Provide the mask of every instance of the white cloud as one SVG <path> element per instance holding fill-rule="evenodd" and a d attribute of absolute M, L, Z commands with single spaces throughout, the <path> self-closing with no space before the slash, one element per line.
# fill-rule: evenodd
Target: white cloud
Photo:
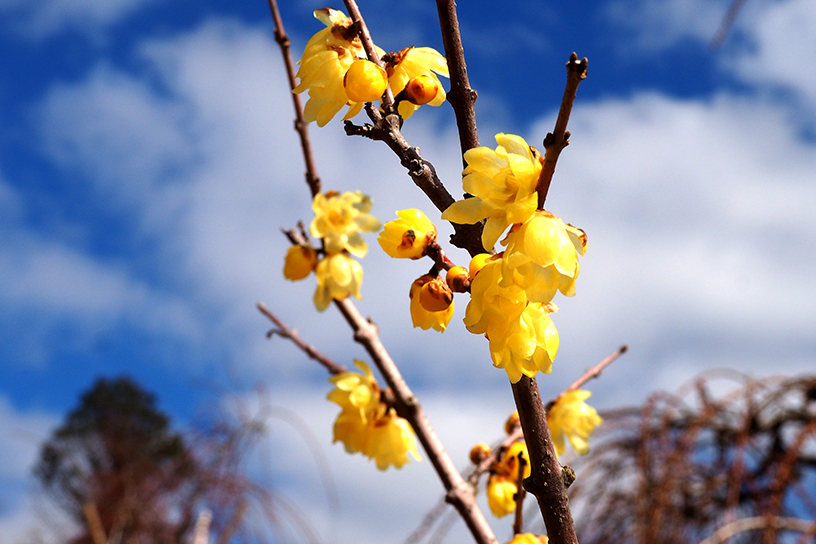
<path fill-rule="evenodd" d="M 635 50 L 642 50 L 654 55 L 685 40 L 709 42 L 717 30 L 730 2 L 719 0 L 714 2 L 702 0 L 663 0 L 658 2 L 638 0 L 619 0 L 608 3 L 601 11 L 602 16 L 609 19 L 628 31 L 627 39 L 618 41 L 617 45 L 623 52 L 630 53 Z"/>
<path fill-rule="evenodd" d="M 56 512 L 52 512 L 39 495 L 32 474 L 32 469 L 38 458 L 41 442 L 46 439 L 57 422 L 57 417 L 52 414 L 36 410 L 21 412 L 12 407 L 5 397 L 0 396 L 0 436 L 3 436 L 3 447 L 0 452 L 0 533 L 4 544 L 13 544 L 36 541 L 55 542 L 55 535 L 49 522 L 58 523 L 64 522 Z"/>
<path fill-rule="evenodd" d="M 782 2 L 763 3 L 744 15 L 746 19 L 740 26 L 750 35 L 750 45 L 739 49 L 735 56 L 733 68 L 742 79 L 750 83 L 767 85 L 792 91 L 796 98 L 803 101 L 810 113 L 811 121 L 816 110 L 816 6 L 805 0 L 789 0 Z M 730 67 L 732 60 L 726 64 Z"/>
<path fill-rule="evenodd" d="M 70 29 L 97 38 L 99 34 L 155 0 L 40 0 L 36 2 L 28 2 L 24 0 L 1 0 L 0 5 L 0 12 L 5 11 L 10 14 L 7 24 L 21 35 L 36 39 L 42 39 Z"/>

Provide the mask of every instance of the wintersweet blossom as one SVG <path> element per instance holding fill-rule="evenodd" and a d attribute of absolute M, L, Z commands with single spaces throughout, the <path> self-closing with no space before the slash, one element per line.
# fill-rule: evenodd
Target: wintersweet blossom
<path fill-rule="evenodd" d="M 415 99 L 413 103 L 409 100 L 400 102 L 398 109 L 399 114 L 405 119 L 409 118 L 420 105 L 424 103 L 434 106 L 439 106 L 445 102 L 446 94 L 436 74 L 448 78 L 449 74 L 446 58 L 432 48 L 426 47 L 410 47 L 395 53 L 390 53 L 382 57 L 389 79 L 389 83 L 394 94 L 398 94 L 404 90 L 410 81 L 414 80 L 414 85 L 422 88 L 412 88 L 408 94 Z"/>
<path fill-rule="evenodd" d="M 420 460 L 414 432 L 407 420 L 397 416 L 393 408 L 389 408 L 385 414 L 375 420 L 371 426 L 370 434 L 363 453 L 376 462 L 378 469 L 385 470 L 392 465 L 396 468 L 400 468 L 409 461 L 408 452 L 417 460 Z"/>
<path fill-rule="evenodd" d="M 422 328 L 424 330 L 431 328 L 440 332 L 444 332 L 454 312 L 453 295 L 446 282 L 440 278 L 425 274 L 413 282 L 410 289 L 410 310 L 413 326 Z"/>
<path fill-rule="evenodd" d="M 545 210 L 538 210 L 526 221 L 513 227 L 501 244 L 508 246 L 504 253 L 502 262 L 503 286 L 513 282 L 524 289 L 530 301 L 545 303 L 551 301 L 558 289 L 566 296 L 572 296 L 575 292 L 574 283 L 580 271 L 578 255 L 584 256 L 587 246 L 587 237 L 583 230 L 564 223 L 560 218 Z"/>
<path fill-rule="evenodd" d="M 328 255 L 318 263 L 316 268 L 317 286 L 314 296 L 314 303 L 319 311 L 325 310 L 333 299 L 342 300 L 352 295 L 356 298 L 362 298 L 360 292 L 363 276 L 362 266 L 345 252 Z"/>
<path fill-rule="evenodd" d="M 377 241 L 385 252 L 393 258 L 403 258 L 418 259 L 425 256 L 428 244 L 435 241 L 437 236 L 436 227 L 423 212 L 417 209 L 407 209 L 396 212 L 398 219 L 386 222 L 383 230 L 379 235 Z"/>
<path fill-rule="evenodd" d="M 515 496 L 518 491 L 518 484 L 520 469 L 519 455 L 523 454 L 526 461 L 524 467 L 523 478 L 529 477 L 531 473 L 530 464 L 526 444 L 522 442 L 513 442 L 505 451 L 500 461 L 493 466 L 488 480 L 487 489 L 488 504 L 492 513 L 498 517 L 502 517 L 516 510 L 516 501 Z"/>
<path fill-rule="evenodd" d="M 468 165 L 463 172 L 463 189 L 474 197 L 455 202 L 442 214 L 442 218 L 460 224 L 474 224 L 486 218 L 481 240 L 486 250 L 491 250 L 507 227 L 515 223 L 522 223 L 531 217 L 537 208 L 537 193 L 536 188 L 543 165 L 543 159 L 540 153 L 519 136 L 500 133 L 496 135 L 497 146 L 495 150 L 485 147 L 474 148 L 465 152 L 464 157 Z"/>
<path fill-rule="evenodd" d="M 548 537 L 545 535 L 541 535 L 537 536 L 531 533 L 519 533 L 514 535 L 513 539 L 505 544 L 548 544 Z"/>
<path fill-rule="evenodd" d="M 517 483 L 506 476 L 495 475 L 491 475 L 487 484 L 487 495 L 488 505 L 491 511 L 496 517 L 500 518 L 515 511 L 516 505 L 515 496 L 518 491 Z"/>
<path fill-rule="evenodd" d="M 314 11 L 314 16 L 326 25 L 326 28 L 316 33 L 309 41 L 299 62 L 300 66 L 296 76 L 301 81 L 292 91 L 298 94 L 308 90 L 309 98 L 304 108 L 304 117 L 307 122 L 316 121 L 321 128 L 332 119 L 346 104 L 350 107 L 344 119 L 349 119 L 361 111 L 364 101 L 349 99 L 344 84 L 346 73 L 354 62 L 359 59 L 365 59 L 366 55 L 358 36 L 352 29 L 352 20 L 342 12 L 329 8 Z M 382 55 L 382 50 L 378 50 L 378 54 Z"/>
<path fill-rule="evenodd" d="M 548 423 L 556 451 L 560 456 L 565 450 L 565 436 L 579 454 L 584 455 L 589 452 L 589 445 L 588 438 L 603 421 L 594 408 L 585 403 L 585 400 L 591 396 L 591 392 L 581 389 L 568 391 L 563 394 L 548 411 L 547 418 Z"/>
<path fill-rule="evenodd" d="M 301 280 L 308 276 L 316 267 L 318 260 L 317 252 L 312 247 L 299 245 L 293 245 L 287 251 L 284 264 L 284 277 L 292 281 L 296 281 Z"/>
<path fill-rule="evenodd" d="M 367 252 L 367 244 L 360 235 L 358 231 L 373 232 L 381 228 L 380 222 L 373 216 L 367 213 L 372 207 L 371 199 L 360 191 L 339 193 L 334 191 L 326 193 L 319 193 L 314 197 L 312 206 L 315 216 L 310 225 L 310 232 L 314 237 L 323 239 L 325 252 L 332 254 L 345 250 L 358 257 L 364 257 Z"/>
<path fill-rule="evenodd" d="M 414 431 L 405 419 L 397 416 L 393 408 L 387 407 L 380 399 L 380 389 L 368 365 L 356 359 L 354 363 L 363 373 L 346 372 L 333 376 L 329 381 L 336 386 L 326 398 L 342 407 L 334 425 L 334 442 L 342 442 L 347 452 L 352 453 L 360 452 L 376 462 L 378 469 L 385 470 L 392 465 L 399 468 L 408 462 L 408 452 L 419 461 Z"/>
<path fill-rule="evenodd" d="M 558 333 L 549 315 L 558 309 L 553 303 L 543 304 L 529 301 L 523 288 L 514 283 L 502 285 L 502 255 L 497 255 L 486 259 L 480 258 L 481 268 L 471 282 L 471 300 L 467 307 L 464 322 L 470 333 L 485 335 L 489 342 L 489 348 L 494 366 L 504 369 L 512 383 L 518 382 L 522 375 L 533 377 L 537 372 L 550 373 L 559 345 Z"/>

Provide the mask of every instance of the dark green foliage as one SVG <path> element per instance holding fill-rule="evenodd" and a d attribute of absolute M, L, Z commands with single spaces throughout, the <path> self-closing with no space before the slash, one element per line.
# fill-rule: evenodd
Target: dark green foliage
<path fill-rule="evenodd" d="M 82 525 L 86 526 L 83 506 L 92 504 L 98 511 L 106 535 L 139 535 L 140 543 L 177 541 L 190 525 L 173 519 L 172 505 L 196 472 L 196 464 L 181 435 L 171 430 L 168 417 L 156 408 L 155 397 L 142 389 L 130 378 L 100 379 L 81 399 L 79 406 L 69 414 L 65 422 L 44 445 L 34 471 L 44 488 L 67 513 Z M 72 541 L 78 544 L 92 541 L 89 534 L 83 534 Z"/>

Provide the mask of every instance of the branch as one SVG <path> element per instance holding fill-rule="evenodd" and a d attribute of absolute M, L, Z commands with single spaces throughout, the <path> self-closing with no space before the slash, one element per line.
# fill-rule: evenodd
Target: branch
<path fill-rule="evenodd" d="M 470 87 L 456 9 L 456 4 L 454 0 L 437 0 L 437 5 L 445 53 L 450 75 L 451 89 L 447 96 L 447 100 L 453 108 L 458 128 L 461 150 L 463 155 L 468 150 L 479 146 L 478 134 L 475 119 L 475 102 L 477 98 L 477 92 Z M 466 165 L 463 157 L 463 165 Z"/>
<path fill-rule="evenodd" d="M 406 168 L 413 181 L 427 196 L 440 212 L 444 211 L 455 201 L 441 182 L 432 164 L 421 156 L 419 148 L 410 146 L 401 133 L 401 119 L 394 109 L 392 90 L 388 88 L 381 101 L 385 116 L 368 102 L 365 109 L 373 125 L 358 126 L 349 121 L 345 122 L 346 135 L 358 135 L 385 142 L 399 158 L 402 166 Z M 451 238 L 451 244 L 467 250 L 472 256 L 485 251 L 481 241 L 481 225 L 463 225 L 453 224 L 455 233 Z M 369 59 L 382 67 L 382 63 L 377 54 L 372 40 L 355 0 L 343 0 L 358 31 L 359 37 Z"/>
<path fill-rule="evenodd" d="M 537 184 L 538 198 L 538 208 L 543 209 L 546 198 L 560 153 L 569 143 L 570 134 L 566 129 L 567 125 L 580 82 L 587 77 L 587 59 L 578 60 L 577 54 L 573 52 L 566 65 L 568 75 L 565 89 L 555 127 L 553 132 L 547 134 L 543 142 L 545 153 L 544 165 Z"/>
<path fill-rule="evenodd" d="M 300 98 L 299 94 L 291 93 L 294 105 L 296 118 L 294 126 L 299 135 L 306 165 L 306 180 L 313 198 L 321 189 L 321 184 L 315 165 L 308 132 L 308 125 L 304 120 Z M 275 27 L 275 38 L 280 47 L 286 68 L 290 89 L 296 88 L 294 64 L 290 52 L 290 40 L 284 30 L 276 0 L 268 0 Z"/>
<path fill-rule="evenodd" d="M 472 487 L 467 484 L 456 468 L 431 425 L 418 401 L 402 377 L 396 365 L 380 341 L 376 325 L 363 318 L 351 301 L 347 298 L 333 301 L 354 331 L 354 340 L 364 346 L 394 394 L 399 415 L 409 421 L 442 482 L 447 492 L 446 500 L 458 510 L 477 542 L 481 544 L 493 544 L 497 542 L 487 521 L 476 503 Z"/>
<path fill-rule="evenodd" d="M 337 364 L 318 350 L 312 345 L 307 343 L 300 338 L 296 330 L 289 328 L 272 313 L 263 303 L 259 302 L 256 308 L 275 324 L 278 329 L 271 329 L 267 334 L 267 339 L 276 334 L 290 340 L 308 356 L 323 365 L 331 374 L 335 375 L 348 371 L 345 366 Z"/>
<path fill-rule="evenodd" d="M 565 391 L 573 391 L 578 389 L 588 381 L 591 379 L 598 378 L 605 367 L 612 363 L 620 356 L 628 351 L 628 345 L 624 345 L 608 356 L 596 365 L 586 370 L 584 374 L 573 382 Z"/>
<path fill-rule="evenodd" d="M 772 527 L 778 530 L 790 530 L 808 534 L 812 534 L 816 533 L 816 522 L 797 518 L 791 518 L 756 516 L 758 517 L 745 518 L 734 521 L 721 527 L 713 534 L 698 544 L 719 544 L 724 542 L 741 532 L 749 531 Z"/>
<path fill-rule="evenodd" d="M 520 534 L 523 529 L 523 501 L 525 497 L 525 490 L 523 486 L 524 473 L 527 464 L 527 460 L 523 453 L 519 453 L 517 458 L 518 462 L 518 467 L 517 492 L 515 497 L 516 507 L 513 526 L 513 531 L 514 535 Z"/>
<path fill-rule="evenodd" d="M 88 527 L 89 532 L 92 538 L 93 544 L 107 544 L 107 540 L 100 516 L 99 511 L 95 502 L 90 501 L 83 504 L 82 508 Z"/>
<path fill-rule="evenodd" d="M 530 458 L 531 476 L 524 480 L 524 486 L 527 491 L 536 496 L 551 544 L 578 544 L 564 481 L 563 471 L 555 452 L 536 380 L 523 375 L 520 380 L 512 386 L 514 396 Z"/>

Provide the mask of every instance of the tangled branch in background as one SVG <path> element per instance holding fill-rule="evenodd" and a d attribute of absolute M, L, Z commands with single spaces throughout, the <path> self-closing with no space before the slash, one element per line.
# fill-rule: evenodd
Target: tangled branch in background
<path fill-rule="evenodd" d="M 571 488 L 571 498 L 577 508 L 576 525 L 582 544 L 649 543 L 674 544 L 700 542 L 711 544 L 728 541 L 732 544 L 779 542 L 782 531 L 794 531 L 792 542 L 814 542 L 816 533 L 816 376 L 755 380 L 738 373 L 720 371 L 703 374 L 676 394 L 656 393 L 640 408 L 623 409 L 603 414 L 605 422 L 593 438 L 592 453 L 575 464 L 582 475 Z"/>

